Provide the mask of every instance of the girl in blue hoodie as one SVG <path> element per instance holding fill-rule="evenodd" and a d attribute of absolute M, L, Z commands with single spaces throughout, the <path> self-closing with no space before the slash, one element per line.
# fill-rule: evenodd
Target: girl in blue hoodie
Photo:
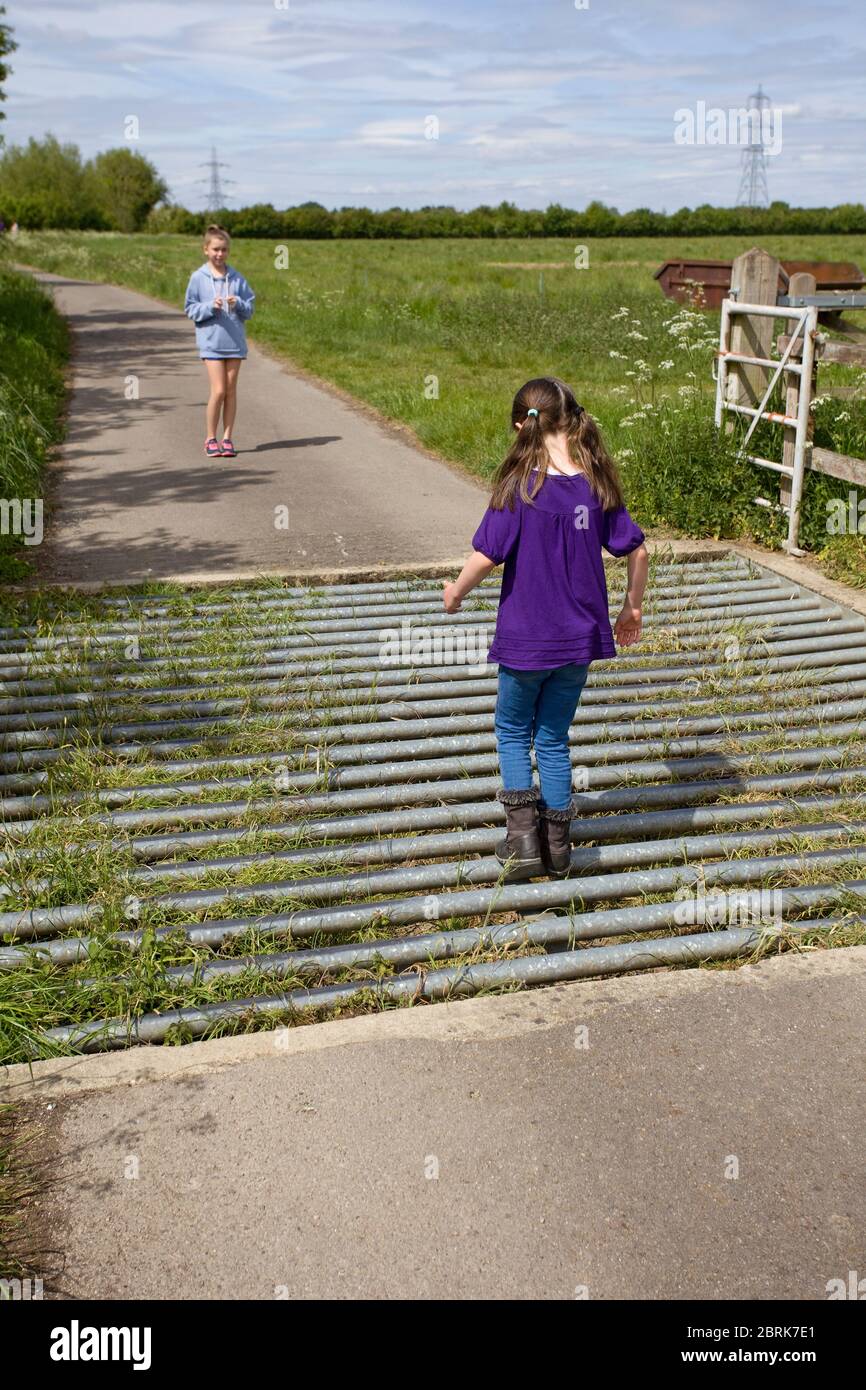
<path fill-rule="evenodd" d="M 248 354 L 244 323 L 253 313 L 255 295 L 245 278 L 227 263 L 230 238 L 224 228 L 212 223 L 206 230 L 204 241 L 205 264 L 191 275 L 185 297 L 185 313 L 196 325 L 197 347 L 208 371 L 210 390 L 207 411 L 205 453 L 210 456 L 235 457 L 236 453 L 231 437 L 236 414 L 237 381 L 241 362 Z M 221 414 L 223 423 L 223 441 L 217 439 Z"/>

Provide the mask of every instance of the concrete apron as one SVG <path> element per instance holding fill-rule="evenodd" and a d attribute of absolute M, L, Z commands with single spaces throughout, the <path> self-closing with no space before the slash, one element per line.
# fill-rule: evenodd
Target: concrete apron
<path fill-rule="evenodd" d="M 289 1057 L 335 1047 L 381 1041 L 430 1039 L 458 1041 L 518 1036 L 543 1026 L 551 1028 L 585 1016 L 588 1010 L 644 1004 L 655 998 L 703 997 L 739 987 L 767 989 L 777 982 L 799 981 L 812 975 L 866 977 L 866 945 L 779 955 L 754 964 L 724 969 L 693 968 L 671 972 L 667 967 L 632 975 L 566 982 L 500 996 L 467 998 L 355 1017 L 271 1029 L 172 1046 L 139 1046 L 122 1050 L 19 1063 L 0 1067 L 0 1103 L 59 1100 L 119 1086 L 134 1086 L 181 1076 L 185 1078 L 278 1055 Z"/>
<path fill-rule="evenodd" d="M 648 537 L 646 543 L 650 555 L 658 557 L 669 553 L 679 562 L 694 562 L 732 554 L 748 560 L 766 571 L 783 577 L 866 617 L 866 592 L 829 578 L 803 560 L 777 552 L 770 552 L 750 543 L 726 541 L 656 540 Z M 456 578 L 467 557 L 461 554 L 450 561 L 424 563 L 312 569 L 246 570 L 238 569 L 214 572 L 205 577 L 197 573 L 170 575 L 171 582 L 188 584 L 203 588 L 243 581 L 282 579 L 288 584 L 323 585 L 374 582 L 378 580 L 409 578 Z M 114 580 L 51 584 L 52 588 L 96 593 L 130 586 Z M 42 584 L 7 585 L 8 592 L 25 593 Z M 615 563 L 607 557 L 603 557 L 607 568 Z"/>
<path fill-rule="evenodd" d="M 863 1213 L 858 1194 L 864 1127 L 862 1023 L 866 982 L 866 947 L 785 955 L 734 970 L 691 970 L 584 982 L 187 1045 L 19 1065 L 6 1072 L 2 1099 L 30 1103 L 53 1180 L 42 1210 L 54 1247 L 67 1252 L 61 1288 L 74 1298 L 244 1298 L 737 1298 L 826 1299 L 828 1281 L 864 1267 Z"/>

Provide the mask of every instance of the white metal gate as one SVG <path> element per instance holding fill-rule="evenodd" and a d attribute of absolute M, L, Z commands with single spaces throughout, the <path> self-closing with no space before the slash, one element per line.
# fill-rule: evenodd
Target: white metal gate
<path fill-rule="evenodd" d="M 805 553 L 798 545 L 799 514 L 809 438 L 811 389 L 819 308 L 814 305 L 797 308 L 775 305 L 740 303 L 728 297 L 721 305 L 720 343 L 717 358 L 715 423 L 720 429 L 726 412 L 753 417 L 743 440 L 744 451 L 760 419 L 795 430 L 793 462 L 788 464 L 745 453 L 746 457 L 756 464 L 789 477 L 791 481 L 790 503 L 774 503 L 765 498 L 755 498 L 757 504 L 769 507 L 781 507 L 789 513 L 789 528 L 785 548 L 789 553 L 801 555 Z M 781 318 L 791 321 L 792 325 L 789 341 L 780 359 L 758 357 L 734 352 L 731 345 L 731 331 L 735 315 Z M 775 369 L 756 408 L 729 399 L 730 364 L 742 364 Z M 769 410 L 767 404 L 783 371 L 797 374 L 800 379 L 796 417 Z"/>

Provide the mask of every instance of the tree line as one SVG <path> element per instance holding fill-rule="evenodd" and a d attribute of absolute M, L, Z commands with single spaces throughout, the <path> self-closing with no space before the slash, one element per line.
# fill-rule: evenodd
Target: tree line
<path fill-rule="evenodd" d="M 766 208 L 701 206 L 668 213 L 642 208 L 622 213 L 594 200 L 582 212 L 553 203 L 545 209 L 523 210 L 508 202 L 461 211 L 449 206 L 428 206 L 418 209 L 391 208 L 382 212 L 359 206 L 330 210 L 315 201 L 278 211 L 271 203 L 201 214 L 175 206 L 157 207 L 146 221 L 150 230 L 197 234 L 207 221 L 218 220 L 232 235 L 275 239 L 308 238 L 419 238 L 442 237 L 471 238 L 560 238 L 696 236 L 710 235 L 815 234 L 866 233 L 866 207 L 861 204 L 845 204 L 828 208 L 795 208 L 778 201 Z"/>
<path fill-rule="evenodd" d="M 10 146 L 0 151 L 0 215 L 8 226 L 16 222 L 23 228 L 37 230 L 52 228 L 133 231 L 142 230 L 154 208 L 167 197 L 169 190 L 149 160 L 127 147 L 106 150 L 85 162 L 75 144 L 62 144 L 50 134 L 41 141 L 31 138 L 25 146 Z"/>
<path fill-rule="evenodd" d="M 49 136 L 0 150 L 0 218 L 30 230 L 61 229 L 170 233 L 198 236 L 209 221 L 217 221 L 235 236 L 275 239 L 312 239 L 558 237 L 562 238 L 695 236 L 866 233 L 866 206 L 853 202 L 830 207 L 799 208 L 780 201 L 763 208 L 702 205 L 667 213 L 641 208 L 621 213 L 595 199 L 580 211 L 553 204 L 544 209 L 522 209 L 509 202 L 462 211 L 449 206 L 426 206 L 419 209 L 392 208 L 379 211 L 363 207 L 328 208 L 315 201 L 280 210 L 268 202 L 235 209 L 192 211 L 168 200 L 168 189 L 153 164 L 128 146 L 110 149 L 85 162 L 76 146 Z"/>

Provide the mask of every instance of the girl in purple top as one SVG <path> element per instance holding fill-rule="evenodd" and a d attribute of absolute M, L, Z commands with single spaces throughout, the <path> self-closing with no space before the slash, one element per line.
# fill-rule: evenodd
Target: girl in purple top
<path fill-rule="evenodd" d="M 444 586 L 445 611 L 457 613 L 463 598 L 497 566 L 504 565 L 495 637 L 487 658 L 499 663 L 495 727 L 503 787 L 497 795 L 506 808 L 507 833 L 496 852 L 500 862 L 515 861 L 507 877 L 509 882 L 545 872 L 564 878 L 570 869 L 570 823 L 573 813 L 569 731 L 592 660 L 616 656 L 615 640 L 625 647 L 641 638 L 641 606 L 649 567 L 644 534 L 626 510 L 619 476 L 595 422 L 577 402 L 570 388 L 555 377 L 528 381 L 513 399 L 512 422 L 518 436 L 495 477 L 491 502 L 473 539 L 473 552 L 456 581 Z M 626 600 L 611 632 L 602 548 L 616 556 L 629 555 Z M 533 785 L 530 750 L 534 743 L 541 792 Z"/>

